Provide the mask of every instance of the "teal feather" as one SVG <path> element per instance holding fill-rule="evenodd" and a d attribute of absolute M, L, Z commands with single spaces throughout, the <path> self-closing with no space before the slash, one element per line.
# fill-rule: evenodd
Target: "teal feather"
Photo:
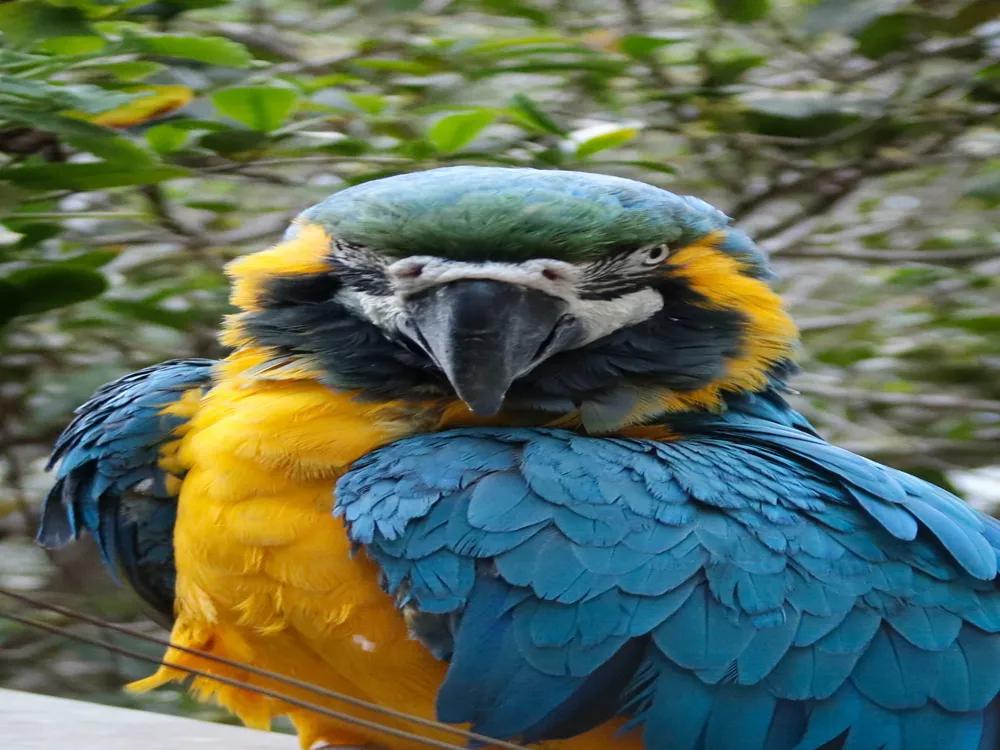
<path fill-rule="evenodd" d="M 596 259 L 610 250 L 661 243 L 686 244 L 716 230 L 727 233 L 721 249 L 743 260 L 750 272 L 766 278 L 770 276 L 763 253 L 743 233 L 729 228 L 729 219 L 721 211 L 696 198 L 677 195 L 650 185 L 619 177 L 584 172 L 459 166 L 441 168 L 385 178 L 344 189 L 303 213 L 301 220 L 322 225 L 333 237 L 401 256 L 424 255 L 470 260 L 502 257 L 513 262 L 543 256 L 575 261 Z"/>
<path fill-rule="evenodd" d="M 106 565 L 116 577 L 122 578 L 168 625 L 173 616 L 174 563 L 172 537 L 176 514 L 175 499 L 166 491 L 166 474 L 159 466 L 160 450 L 186 420 L 182 417 L 161 412 L 189 390 L 209 388 L 215 361 L 201 359 L 173 360 L 137 371 L 100 388 L 93 397 L 77 410 L 77 416 L 56 442 L 49 468 L 58 463 L 57 481 L 45 500 L 38 536 L 39 543 L 48 548 L 60 548 L 79 537 L 84 530 L 92 535 Z M 143 498 L 126 500 L 126 494 L 142 482 L 150 485 Z"/>
<path fill-rule="evenodd" d="M 771 397 L 742 412 L 737 403 L 722 415 L 676 415 L 669 426 L 682 436 L 673 442 L 584 437 L 555 429 L 473 428 L 407 438 L 363 458 L 338 482 L 337 503 L 352 535 L 387 572 L 391 592 L 407 591 L 424 611 L 457 619 L 456 654 L 480 648 L 463 633 L 506 633 L 489 657 L 505 663 L 487 670 L 485 655 L 452 661 L 447 684 L 476 690 L 447 689 L 440 700 L 441 717 L 536 740 L 589 727 L 587 681 L 610 669 L 617 677 L 602 699 L 644 734 L 646 748 L 816 750 L 840 736 L 857 750 L 906 749 L 917 733 L 938 737 L 956 750 L 987 750 L 1000 683 L 1000 600 L 991 572 L 1000 540 L 995 524 L 935 487 L 828 445 L 792 417 L 771 419 L 778 403 Z M 471 604 L 482 587 L 509 587 L 507 608 L 482 617 Z M 439 460 L 452 442 L 473 447 L 462 465 Z M 404 505 L 386 494 L 384 482 L 395 482 L 413 497 Z M 619 657 L 628 649 L 642 649 L 638 663 Z M 556 696 L 539 709 L 542 684 Z M 441 563 L 449 554 L 459 563 L 452 569 Z M 621 682 L 622 669 L 634 669 L 629 680 Z"/>

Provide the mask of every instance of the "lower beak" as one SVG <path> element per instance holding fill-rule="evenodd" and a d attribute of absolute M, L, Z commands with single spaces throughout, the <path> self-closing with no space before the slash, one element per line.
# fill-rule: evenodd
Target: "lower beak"
<path fill-rule="evenodd" d="M 560 325 L 568 307 L 564 300 L 528 287 L 487 279 L 467 279 L 441 285 L 408 299 L 406 305 L 409 318 L 402 331 L 427 353 L 446 376 L 460 398 L 479 416 L 492 416 L 498 412 L 513 381 L 527 372 L 559 347 L 565 327 Z"/>

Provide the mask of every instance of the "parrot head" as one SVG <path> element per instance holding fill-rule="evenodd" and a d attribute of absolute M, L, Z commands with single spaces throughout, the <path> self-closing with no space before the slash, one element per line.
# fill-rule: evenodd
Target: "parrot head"
<path fill-rule="evenodd" d="M 744 233 L 730 227 L 728 217 L 707 203 L 624 178 L 567 171 L 473 167 L 451 167 L 384 178 L 342 190 L 300 215 L 277 247 L 233 262 L 234 302 L 242 310 L 230 320 L 225 343 L 268 353 L 255 368 L 256 376 L 283 378 L 308 373 L 334 388 L 381 400 L 461 399 L 476 415 L 489 416 L 503 410 L 536 410 L 563 414 L 579 410 L 587 424 L 625 424 L 665 410 L 718 407 L 725 393 L 760 390 L 789 360 L 797 332 L 770 286 L 766 258 Z"/>

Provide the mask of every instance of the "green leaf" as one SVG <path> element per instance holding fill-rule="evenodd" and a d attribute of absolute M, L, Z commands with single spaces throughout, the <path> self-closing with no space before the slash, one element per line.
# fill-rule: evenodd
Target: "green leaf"
<path fill-rule="evenodd" d="M 278 87 L 254 86 L 225 89 L 214 94 L 212 98 L 213 103 L 219 111 L 254 130 L 267 132 L 279 128 L 295 109 L 298 99 L 297 93 L 291 89 Z"/>
<path fill-rule="evenodd" d="M 111 250 L 94 250 L 73 257 L 66 262 L 73 266 L 94 269 L 101 267 L 118 257 L 118 253 Z"/>
<path fill-rule="evenodd" d="M 18 0 L 14 2 L 0 3 L 0 30 L 8 42 L 16 46 L 26 46 L 50 37 L 83 36 L 92 36 L 93 32 L 87 23 L 84 15 L 79 9 L 57 7 L 35 0 Z"/>
<path fill-rule="evenodd" d="M 188 131 L 208 131 L 212 132 L 221 131 L 230 131 L 234 129 L 229 126 L 213 120 L 195 119 L 182 119 L 180 120 L 172 120 L 169 124 L 176 128 Z"/>
<path fill-rule="evenodd" d="M 954 14 L 950 19 L 945 22 L 945 27 L 950 34 L 963 34 L 985 23 L 997 20 L 1000 16 L 1000 0 L 973 0 L 961 10 Z"/>
<path fill-rule="evenodd" d="M 766 135 L 799 138 L 821 137 L 832 133 L 858 121 L 860 117 L 858 113 L 840 110 L 838 101 L 825 98 L 806 95 L 792 95 L 773 97 L 757 97 L 745 100 L 747 108 L 747 124 L 750 130 Z"/>
<path fill-rule="evenodd" d="M 552 167 L 559 167 L 565 164 L 567 160 L 567 155 L 560 149 L 556 147 L 551 147 L 538 152 L 533 155 L 537 164 Z"/>
<path fill-rule="evenodd" d="M 123 61 L 104 63 L 97 65 L 80 66 L 89 71 L 104 72 L 120 80 L 127 81 L 141 80 L 165 69 L 165 66 L 159 63 L 148 61 Z"/>
<path fill-rule="evenodd" d="M 942 280 L 941 270 L 932 268 L 901 268 L 892 272 L 888 279 L 888 283 L 911 288 L 919 288 L 926 287 L 939 282 Z"/>
<path fill-rule="evenodd" d="M 4 223 L 13 230 L 22 235 L 12 248 L 16 251 L 22 251 L 34 247 L 47 240 L 57 236 L 62 232 L 62 227 L 56 223 L 44 223 L 28 220 L 18 219 L 16 214 L 4 218 Z"/>
<path fill-rule="evenodd" d="M 481 5 L 489 11 L 506 16 L 523 18 L 541 26 L 551 25 L 552 21 L 550 14 L 530 3 L 517 0 L 480 0 Z"/>
<path fill-rule="evenodd" d="M 390 102 L 385 96 L 375 94 L 361 93 L 345 93 L 343 97 L 360 110 L 368 114 L 377 115 L 384 111 Z"/>
<path fill-rule="evenodd" d="M 44 40 L 37 44 L 36 48 L 40 51 L 55 55 L 62 55 L 71 56 L 91 54 L 101 51 L 107 44 L 106 40 L 99 36 L 91 35 L 87 36 L 61 36 Z"/>
<path fill-rule="evenodd" d="M 148 167 L 141 165 L 128 166 L 116 163 L 99 162 L 91 163 L 52 164 L 36 166 L 28 166 L 4 170 L 2 176 L 17 185 L 37 189 L 71 190 L 84 192 L 122 186 L 152 184 L 189 175 L 187 170 L 177 167 L 166 166 Z"/>
<path fill-rule="evenodd" d="M 112 91 L 97 86 L 85 84 L 69 85 L 57 85 L 38 80 L 9 78 L 0 81 L 0 93 L 24 103 L 28 103 L 49 111 L 75 110 L 89 114 L 101 113 L 127 104 L 136 99 L 141 98 L 142 94 Z"/>
<path fill-rule="evenodd" d="M 129 34 L 124 36 L 123 41 L 125 47 L 142 53 L 187 59 L 214 65 L 242 68 L 250 65 L 253 57 L 244 45 L 222 37 L 177 35 L 140 36 Z"/>
<path fill-rule="evenodd" d="M 1000 62 L 985 67 L 977 73 L 970 94 L 970 98 L 979 102 L 989 102 L 993 104 L 1000 103 Z"/>
<path fill-rule="evenodd" d="M 975 181 L 965 190 L 964 195 L 968 197 L 974 198 L 982 201 L 990 207 L 1000 206 L 1000 173 L 996 173 L 986 176 Z"/>
<path fill-rule="evenodd" d="M 200 146 L 224 154 L 237 153 L 254 150 L 267 142 L 268 138 L 266 133 L 253 130 L 224 130 L 215 132 L 211 132 L 201 137 L 198 142 Z"/>
<path fill-rule="evenodd" d="M 971 332 L 983 334 L 993 334 L 1000 333 L 1000 315 L 971 315 L 967 317 L 958 318 L 953 321 L 956 325 Z"/>
<path fill-rule="evenodd" d="M 746 72 L 767 62 L 767 58 L 763 56 L 749 55 L 722 60 L 711 60 L 706 62 L 706 67 L 708 74 L 705 85 L 709 87 L 722 87 L 731 85 L 739 81 Z"/>
<path fill-rule="evenodd" d="M 575 153 L 576 159 L 584 159 L 602 151 L 619 147 L 634 139 L 641 132 L 635 128 L 620 128 L 605 132 L 579 143 Z"/>
<path fill-rule="evenodd" d="M 319 147 L 318 150 L 324 153 L 348 156 L 359 156 L 369 151 L 372 147 L 366 141 L 354 138 L 345 138 L 339 140 L 333 141 Z"/>
<path fill-rule="evenodd" d="M 169 123 L 165 123 L 149 128 L 145 134 L 146 140 L 155 151 L 161 154 L 169 154 L 182 148 L 191 136 L 191 132 Z"/>
<path fill-rule="evenodd" d="M 73 94 L 75 101 L 71 104 L 67 103 L 67 109 L 78 110 L 89 115 L 96 115 L 126 106 L 139 99 L 149 95 L 144 92 L 109 91 L 98 86 L 85 86 L 66 86 L 62 87 Z"/>
<path fill-rule="evenodd" d="M 466 54 L 477 54 L 497 52 L 513 48 L 559 43 L 572 45 L 574 41 L 557 34 L 538 34 L 534 35 L 510 37 L 502 37 L 495 39 L 489 39 L 467 46 L 463 46 L 459 49 Z"/>
<path fill-rule="evenodd" d="M 895 13 L 879 17 L 856 34 L 857 49 L 859 53 L 871 59 L 878 59 L 889 53 L 898 51 L 907 47 L 915 25 L 915 20 L 911 13 Z"/>
<path fill-rule="evenodd" d="M 0 327 L 18 315 L 20 308 L 20 291 L 18 287 L 0 278 Z"/>
<path fill-rule="evenodd" d="M 764 18 L 770 12 L 770 0 L 713 0 L 716 12 L 724 19 L 740 23 L 750 23 Z"/>
<path fill-rule="evenodd" d="M 192 200 L 190 201 L 185 201 L 184 205 L 190 208 L 209 211 L 216 213 L 230 213 L 240 208 L 239 204 L 231 201 L 221 200 Z"/>
<path fill-rule="evenodd" d="M 669 164 L 652 160 L 601 160 L 593 162 L 594 164 L 609 165 L 635 166 L 643 169 L 664 174 L 673 175 L 677 173 L 677 169 L 673 166 Z"/>
<path fill-rule="evenodd" d="M 496 114 L 492 111 L 486 110 L 474 110 L 476 111 L 462 112 L 447 116 L 436 122 L 427 135 L 430 140 L 438 150 L 445 152 L 457 151 L 472 142 L 480 132 L 495 121 Z"/>
<path fill-rule="evenodd" d="M 401 156 L 418 162 L 433 157 L 439 153 L 433 144 L 424 139 L 409 139 L 395 146 L 391 149 L 391 154 Z"/>
<path fill-rule="evenodd" d="M 513 110 L 531 125 L 540 130 L 564 137 L 568 131 L 559 125 L 547 114 L 526 94 L 518 93 L 513 96 Z"/>
<path fill-rule="evenodd" d="M 662 47 L 686 41 L 679 37 L 668 37 L 634 34 L 630 34 L 623 37 L 619 44 L 621 51 L 625 54 L 638 59 L 648 58 L 654 51 Z"/>
<path fill-rule="evenodd" d="M 128 165 L 132 168 L 154 164 L 154 160 L 148 152 L 125 137 L 109 137 L 76 136 L 69 138 L 69 142 L 77 148 L 95 155 L 110 163 L 117 163 Z"/>
<path fill-rule="evenodd" d="M 49 112 L 39 111 L 26 107 L 0 106 L 0 116 L 66 137 L 102 138 L 109 138 L 114 136 L 114 131 L 99 125 L 82 120 Z"/>
<path fill-rule="evenodd" d="M 226 6 L 230 0 L 170 0 L 171 11 L 175 11 L 214 8 Z M 147 4 L 140 0 L 125 0 L 133 6 L 143 7 Z M 150 12 L 156 12 L 151 10 Z"/>
<path fill-rule="evenodd" d="M 20 300 L 16 315 L 35 314 L 66 306 L 98 296 L 106 290 L 108 283 L 104 276 L 90 268 L 65 263 L 38 265 L 18 271 L 5 277 L 3 281 L 16 287 L 16 296 Z"/>
<path fill-rule="evenodd" d="M 841 367 L 847 367 L 876 356 L 871 344 L 861 343 L 840 345 L 817 351 L 814 356 L 820 362 Z"/>

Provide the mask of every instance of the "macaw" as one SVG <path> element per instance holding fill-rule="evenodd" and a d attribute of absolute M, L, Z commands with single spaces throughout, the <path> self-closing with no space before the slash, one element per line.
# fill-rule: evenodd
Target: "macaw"
<path fill-rule="evenodd" d="M 388 177 L 344 189 L 300 215 L 277 246 L 231 263 L 233 313 L 220 338 L 233 352 L 221 361 L 179 360 L 144 369 L 101 388 L 56 443 L 57 481 L 45 505 L 39 541 L 55 548 L 88 531 L 106 560 L 172 627 L 172 643 L 269 669 L 413 715 L 469 727 L 488 736 L 552 749 L 703 750 L 991 750 L 997 746 L 1000 657 L 999 524 L 936 486 L 830 445 L 783 399 L 798 340 L 761 250 L 712 205 L 636 181 L 590 173 L 462 166 Z M 290 716 L 303 743 L 418 749 L 422 743 L 393 738 L 201 676 L 192 683 L 198 696 L 215 698 L 250 726 L 265 727 L 278 715 Z M 186 665 L 268 686 L 268 680 L 172 648 L 159 672 L 133 687 L 143 690 L 183 678 Z M 355 716 L 410 729 L 406 722 L 352 707 Z M 315 697 L 287 686 L 269 685 L 289 696 Z M 454 742 L 449 733 L 423 729 L 427 737 Z"/>

